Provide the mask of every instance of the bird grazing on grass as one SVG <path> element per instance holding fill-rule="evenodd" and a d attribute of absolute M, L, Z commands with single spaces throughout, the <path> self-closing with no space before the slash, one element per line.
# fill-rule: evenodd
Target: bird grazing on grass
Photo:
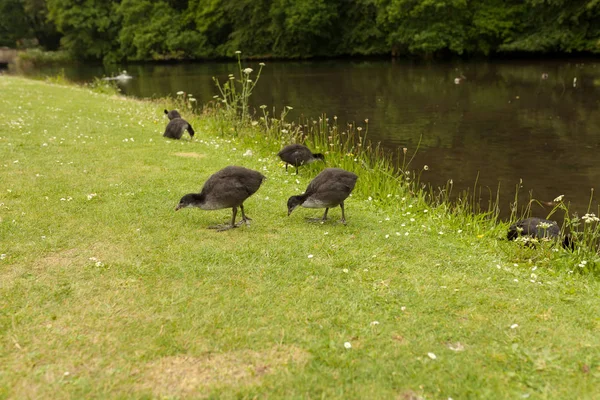
<path fill-rule="evenodd" d="M 169 111 L 166 109 L 165 108 L 164 112 L 167 116 L 169 120 L 171 120 L 175 118 L 182 118 L 180 114 L 177 110 L 173 110 Z"/>
<path fill-rule="evenodd" d="M 181 138 L 186 129 L 192 139 L 195 133 L 195 132 L 190 124 L 185 120 L 181 118 L 175 118 L 171 119 L 167 125 L 163 136 L 168 138 L 177 139 Z"/>
<path fill-rule="evenodd" d="M 514 240 L 521 236 L 537 239 L 554 240 L 561 238 L 561 234 L 560 229 L 556 221 L 547 220 L 535 217 L 531 217 L 521 220 L 520 220 L 510 226 L 507 235 L 507 240 Z M 573 249 L 574 245 L 571 236 L 567 234 L 562 239 L 562 246 L 565 248 Z"/>
<path fill-rule="evenodd" d="M 239 166 L 228 166 L 213 174 L 209 178 L 205 183 L 200 193 L 190 193 L 182 197 L 176 208 L 176 211 L 182 208 L 191 207 L 198 207 L 205 210 L 214 210 L 228 208 L 232 208 L 232 218 L 230 224 L 213 226 L 208 227 L 215 230 L 222 231 L 240 226 L 245 223 L 249 225 L 250 218 L 245 215 L 243 204 L 244 201 L 258 190 L 262 183 L 266 178 L 259 172 Z M 237 207 L 241 209 L 242 219 L 236 226 L 235 221 L 237 213 Z"/>
<path fill-rule="evenodd" d="M 305 192 L 301 195 L 291 196 L 287 201 L 288 217 L 296 207 L 301 206 L 307 208 L 326 208 L 324 215 L 320 220 L 325 222 L 329 208 L 340 206 L 342 213 L 342 217 L 341 222 L 345 224 L 344 202 L 353 190 L 358 178 L 356 174 L 337 168 L 326 168 L 309 183 Z"/>
<path fill-rule="evenodd" d="M 310 149 L 303 145 L 299 144 L 292 144 L 284 147 L 278 154 L 282 161 L 286 162 L 286 172 L 287 170 L 288 164 L 292 165 L 296 167 L 296 174 L 298 174 L 298 168 L 299 166 L 313 162 L 317 160 L 324 160 L 324 155 L 320 153 L 312 153 Z"/>

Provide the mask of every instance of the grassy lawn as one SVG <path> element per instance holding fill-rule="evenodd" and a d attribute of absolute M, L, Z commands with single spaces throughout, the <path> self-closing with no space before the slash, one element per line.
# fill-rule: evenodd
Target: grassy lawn
<path fill-rule="evenodd" d="M 600 398 L 600 285 L 599 278 L 556 266 L 581 261 L 564 251 L 545 247 L 530 249 L 502 240 L 506 226 L 490 227 L 431 208 L 409 195 L 369 196 L 369 180 L 360 175 L 354 195 L 346 201 L 347 226 L 339 224 L 340 209 L 331 209 L 328 223 L 309 223 L 304 218 L 321 216 L 323 210 L 298 209 L 288 218 L 286 198 L 301 192 L 323 166 L 318 162 L 293 174 L 275 157 L 280 144 L 257 136 L 218 137 L 214 119 L 183 114 L 197 130 L 194 140 L 168 141 L 161 136 L 167 121 L 163 102 L 147 102 L 96 93 L 86 89 L 0 75 L 0 398 L 246 398 L 535 399 Z M 198 192 L 208 175 L 228 165 L 242 165 L 262 172 L 269 179 L 244 205 L 253 225 L 219 233 L 205 227 L 230 220 L 231 210 L 174 209 L 183 193 Z"/>

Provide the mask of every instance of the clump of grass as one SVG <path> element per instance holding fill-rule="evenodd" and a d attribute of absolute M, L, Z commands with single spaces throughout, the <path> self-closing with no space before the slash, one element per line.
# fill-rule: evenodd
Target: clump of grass
<path fill-rule="evenodd" d="M 199 113 L 201 109 L 198 105 L 197 100 L 192 93 L 188 93 L 182 90 L 176 93 L 176 97 L 172 98 L 172 97 L 166 99 L 167 103 L 166 108 L 171 109 L 176 109 L 182 112 L 186 111 L 190 113 L 195 114 Z"/>
<path fill-rule="evenodd" d="M 121 93 L 121 89 L 115 81 L 102 79 L 95 77 L 92 81 L 86 84 L 91 90 L 97 93 L 116 95 Z"/>
<path fill-rule="evenodd" d="M 61 84 L 66 85 L 71 83 L 65 74 L 64 69 L 60 68 L 62 69 L 57 73 L 55 75 L 47 76 L 43 78 L 46 82 L 54 84 Z"/>

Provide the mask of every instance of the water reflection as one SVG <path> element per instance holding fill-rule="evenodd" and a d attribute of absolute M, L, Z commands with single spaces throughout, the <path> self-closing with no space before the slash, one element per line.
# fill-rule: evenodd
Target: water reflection
<path fill-rule="evenodd" d="M 592 60 L 566 61 L 519 61 L 426 63 L 399 61 L 358 61 L 338 60 L 313 62 L 272 62 L 267 65 L 253 96 L 253 106 L 264 104 L 281 109 L 287 105 L 293 106 L 292 118 L 300 116 L 338 115 L 338 121 L 355 121 L 360 124 L 369 118 L 369 137 L 390 149 L 405 147 L 413 150 L 422 143 L 411 167 L 420 170 L 425 163 L 430 169 L 421 177 L 436 186 L 444 185 L 451 178 L 456 192 L 472 186 L 478 175 L 480 184 L 494 191 L 501 184 L 501 204 L 505 215 L 518 183 L 523 180 L 521 199 L 526 200 L 531 189 L 535 198 L 548 202 L 562 193 L 579 213 L 586 212 L 591 188 L 599 186 L 600 165 L 597 161 L 600 142 L 600 63 Z M 200 103 L 209 101 L 217 93 L 212 77 L 216 75 L 223 83 L 237 66 L 230 63 L 198 63 L 170 65 L 132 65 L 125 68 L 135 78 L 122 84 L 123 93 L 138 97 L 161 97 L 182 90 L 194 94 Z M 64 70 L 68 78 L 81 81 L 118 73 L 122 68 L 111 70 L 90 66 Z M 544 216 L 551 208 L 536 206 L 535 215 Z M 258 63 L 250 63 L 250 67 L 258 71 Z M 598 209 L 595 201 L 592 213 Z"/>

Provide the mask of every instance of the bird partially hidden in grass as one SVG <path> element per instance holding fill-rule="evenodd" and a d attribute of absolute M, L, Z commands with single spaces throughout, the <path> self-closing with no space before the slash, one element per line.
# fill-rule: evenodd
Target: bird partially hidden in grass
<path fill-rule="evenodd" d="M 344 201 L 350 194 L 354 188 L 358 177 L 356 174 L 339 168 L 326 168 L 310 182 L 303 194 L 290 197 L 287 202 L 288 212 L 288 217 L 296 207 L 301 206 L 307 208 L 325 208 L 325 212 L 322 218 L 317 220 L 326 221 L 329 208 L 340 206 L 342 213 L 341 223 L 346 224 L 344 205 Z"/>
<path fill-rule="evenodd" d="M 164 112 L 167 116 L 169 120 L 171 120 L 175 118 L 182 118 L 180 114 L 177 110 L 173 109 L 174 110 L 169 111 L 166 109 L 165 108 Z"/>
<path fill-rule="evenodd" d="M 560 229 L 556 221 L 549 220 L 535 217 L 530 217 L 516 222 L 510 226 L 507 235 L 507 240 L 514 240 L 521 236 L 542 240 L 555 240 L 562 239 L 562 246 L 566 249 L 574 249 L 574 242 L 569 234 L 562 236 Z"/>
<path fill-rule="evenodd" d="M 250 218 L 245 215 L 243 204 L 244 201 L 258 190 L 262 183 L 267 178 L 259 172 L 239 166 L 228 166 L 213 174 L 209 178 L 205 183 L 200 193 L 190 193 L 182 197 L 176 208 L 176 211 L 182 208 L 191 207 L 197 207 L 206 210 L 214 210 L 228 208 L 232 208 L 232 218 L 230 224 L 211 226 L 208 229 L 216 229 L 222 231 L 238 227 L 245 223 L 249 225 Z M 238 206 L 241 209 L 242 219 L 237 225 L 235 222 Z"/>
<path fill-rule="evenodd" d="M 187 130 L 191 138 L 193 138 L 195 132 L 191 125 L 185 119 L 181 118 L 181 115 L 175 110 L 168 111 L 165 109 L 164 111 L 167 115 L 170 120 L 166 127 L 165 131 L 163 135 L 165 137 L 175 139 L 181 139 L 183 133 Z"/>
<path fill-rule="evenodd" d="M 298 174 L 298 167 L 302 165 L 307 164 L 319 160 L 324 160 L 324 155 L 320 153 L 312 153 L 310 149 L 304 145 L 298 144 L 292 144 L 284 147 L 278 154 L 282 161 L 286 162 L 286 172 L 287 170 L 288 164 L 294 166 L 296 169 L 296 174 Z"/>

